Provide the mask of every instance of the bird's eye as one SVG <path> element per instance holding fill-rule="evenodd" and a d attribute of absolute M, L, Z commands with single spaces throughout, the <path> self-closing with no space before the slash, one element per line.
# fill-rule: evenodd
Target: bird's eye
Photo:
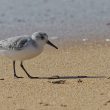
<path fill-rule="evenodd" d="M 43 36 L 41 36 L 41 40 L 44 40 L 46 38 Z"/>

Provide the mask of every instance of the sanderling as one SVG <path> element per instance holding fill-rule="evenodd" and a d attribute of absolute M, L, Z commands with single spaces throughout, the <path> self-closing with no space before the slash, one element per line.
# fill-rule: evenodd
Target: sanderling
<path fill-rule="evenodd" d="M 27 75 L 28 77 L 32 79 L 34 78 L 38 78 L 39 77 L 34 77 L 30 75 L 29 74 L 26 70 L 23 65 L 23 61 L 26 60 L 27 60 L 39 55 L 43 50 L 45 44 L 48 44 L 52 46 L 57 49 L 58 49 L 58 47 L 51 43 L 48 39 L 48 35 L 46 33 L 42 32 L 36 32 L 31 35 L 33 36 L 22 36 L 12 37 L 5 40 L 1 40 L 0 43 L 0 54 L 4 55 L 4 56 L 8 57 L 13 60 L 13 67 L 14 73 L 14 77 L 19 78 L 24 78 L 22 77 L 17 76 L 16 72 L 15 65 L 16 60 L 18 60 L 22 63 L 20 65 L 21 67 Z"/>

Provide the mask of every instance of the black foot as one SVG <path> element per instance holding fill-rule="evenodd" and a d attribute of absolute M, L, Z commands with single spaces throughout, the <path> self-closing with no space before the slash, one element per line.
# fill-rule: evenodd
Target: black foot
<path fill-rule="evenodd" d="M 16 75 L 13 76 L 16 78 L 23 78 L 25 77 L 20 77 Z"/>
<path fill-rule="evenodd" d="M 39 79 L 39 77 L 33 77 L 29 75 L 27 76 L 31 79 Z"/>

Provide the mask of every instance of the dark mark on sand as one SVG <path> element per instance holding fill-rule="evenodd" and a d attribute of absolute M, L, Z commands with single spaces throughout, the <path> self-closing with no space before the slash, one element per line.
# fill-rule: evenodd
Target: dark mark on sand
<path fill-rule="evenodd" d="M 61 104 L 62 107 L 67 107 L 67 105 Z"/>
<path fill-rule="evenodd" d="M 4 78 L 1 78 L 0 80 L 4 80 Z"/>
<path fill-rule="evenodd" d="M 38 104 L 45 106 L 50 106 L 50 104 L 41 102 Z"/>
<path fill-rule="evenodd" d="M 48 81 L 49 83 L 58 84 L 63 84 L 67 81 L 63 80 L 58 80 L 56 81 Z"/>
<path fill-rule="evenodd" d="M 110 100 L 108 101 L 104 104 L 106 106 L 109 102 L 110 104 Z"/>
<path fill-rule="evenodd" d="M 82 83 L 83 82 L 80 78 L 78 81 L 78 83 Z"/>
<path fill-rule="evenodd" d="M 12 98 L 12 96 L 8 96 L 7 98 Z"/>
<path fill-rule="evenodd" d="M 102 95 L 104 95 L 104 93 L 99 94 Z"/>

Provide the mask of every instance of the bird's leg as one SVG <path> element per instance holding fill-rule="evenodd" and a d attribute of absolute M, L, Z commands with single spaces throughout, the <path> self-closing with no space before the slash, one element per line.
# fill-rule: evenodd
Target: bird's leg
<path fill-rule="evenodd" d="M 13 67 L 14 73 L 14 77 L 18 78 L 22 78 L 24 77 L 20 77 L 16 75 L 15 63 L 15 61 L 13 61 Z"/>
<path fill-rule="evenodd" d="M 21 66 L 20 64 L 21 68 L 22 68 L 29 78 L 33 79 L 40 78 L 38 77 L 34 77 L 30 75 L 29 74 L 24 67 L 22 61 L 21 62 Z"/>

